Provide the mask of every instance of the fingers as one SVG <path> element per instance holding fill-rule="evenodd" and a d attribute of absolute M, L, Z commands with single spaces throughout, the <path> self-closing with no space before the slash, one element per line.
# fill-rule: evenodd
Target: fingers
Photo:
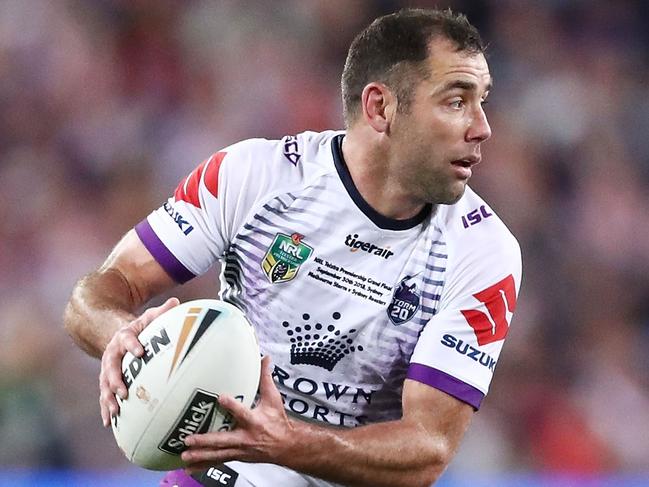
<path fill-rule="evenodd" d="M 155 307 L 149 308 L 142 313 L 139 317 L 117 332 L 122 334 L 122 342 L 126 350 L 138 357 L 143 355 L 144 350 L 137 337 L 153 320 L 167 311 L 179 305 L 180 301 L 175 297 L 171 297 L 165 301 L 162 305 Z"/>
<path fill-rule="evenodd" d="M 144 348 L 138 339 L 138 335 L 131 325 L 135 322 L 131 322 L 130 324 L 120 329 L 113 337 L 107 346 L 102 357 L 102 372 L 105 376 L 108 385 L 110 390 L 113 394 L 117 394 L 124 400 L 127 395 L 127 390 L 123 382 L 122 375 L 121 366 L 123 358 L 127 351 L 140 358 L 144 353 Z"/>
<path fill-rule="evenodd" d="M 252 422 L 253 414 L 252 410 L 244 405 L 233 397 L 227 394 L 219 395 L 218 401 L 220 406 L 230 412 L 238 427 L 243 427 L 248 425 Z M 270 356 L 265 356 L 262 360 L 261 369 L 260 388 L 262 400 L 266 396 L 270 404 L 274 404 L 274 401 L 279 400 L 281 404 L 281 398 L 272 378 L 272 368 Z"/>
<path fill-rule="evenodd" d="M 102 372 L 100 375 L 100 409 L 103 427 L 108 427 L 110 424 L 110 420 L 111 416 L 115 415 L 119 409 L 116 398 L 111 391 L 102 366 Z"/>
<path fill-rule="evenodd" d="M 145 326 L 148 325 L 151 321 L 165 312 L 179 305 L 180 303 L 179 299 L 175 297 L 171 297 L 166 300 L 162 305 L 156 307 L 150 308 L 145 311 L 144 315 L 147 315 L 148 320 Z"/>
<path fill-rule="evenodd" d="M 124 400 L 127 396 L 127 389 L 122 380 L 121 365 L 121 358 L 119 358 L 119 362 L 114 364 L 115 358 L 110 354 L 105 353 L 102 359 L 102 368 L 100 374 L 100 404 L 102 423 L 107 428 L 110 424 L 110 417 L 118 414 L 119 410 L 119 405 L 115 394 Z"/>
<path fill-rule="evenodd" d="M 237 425 L 241 427 L 249 424 L 251 417 L 251 409 L 243 405 L 242 403 L 231 396 L 227 395 L 220 395 L 218 401 L 220 406 L 230 412 Z"/>
<path fill-rule="evenodd" d="M 272 376 L 273 369 L 271 356 L 267 355 L 262 358 L 260 384 L 260 403 L 265 402 L 270 405 L 279 407 L 283 409 L 283 401 Z"/>
<path fill-rule="evenodd" d="M 235 445 L 242 443 L 245 435 L 238 430 L 224 432 L 216 431 L 200 434 L 193 434 L 184 439 L 185 444 L 189 449 L 185 451 L 190 451 L 198 449 L 210 449 L 214 450 L 231 448 Z"/>
<path fill-rule="evenodd" d="M 182 459 L 190 470 L 198 469 L 212 464 L 236 459 L 242 461 L 267 462 L 273 460 L 275 451 L 291 438 L 291 428 L 283 406 L 282 398 L 272 378 L 272 370 L 270 357 L 265 357 L 262 361 L 260 382 L 261 400 L 258 406 L 252 410 L 230 395 L 219 395 L 219 407 L 230 412 L 237 426 L 229 432 L 213 432 L 188 436 L 184 441 L 188 448 L 182 455 Z"/>
<path fill-rule="evenodd" d="M 260 391 L 263 395 L 264 390 L 268 390 L 270 387 L 274 388 L 274 382 L 272 378 L 272 370 L 271 359 L 269 355 L 267 355 L 262 358 L 261 363 L 260 387 Z"/>
<path fill-rule="evenodd" d="M 126 327 L 117 332 L 120 336 L 118 346 L 116 350 L 119 354 L 120 362 L 126 350 L 135 356 L 140 357 L 144 354 L 144 349 L 138 338 L 139 333 L 145 328 L 146 324 L 142 325 L 139 318 L 132 322 Z"/>
<path fill-rule="evenodd" d="M 100 390 L 100 407 L 102 422 L 105 427 L 109 427 L 111 416 L 116 416 L 119 411 L 119 404 L 115 396 L 116 395 L 125 400 L 128 395 L 128 391 L 123 381 L 122 372 L 122 360 L 127 351 L 137 357 L 141 357 L 145 351 L 143 346 L 137 337 L 152 320 L 179 304 L 179 300 L 173 296 L 160 306 L 148 309 L 140 316 L 118 330 L 110 340 L 102 356 L 100 376 L 99 380 Z"/>
<path fill-rule="evenodd" d="M 183 452 L 181 458 L 186 465 L 185 471 L 191 474 L 197 471 L 206 469 L 220 463 L 222 463 L 240 458 L 242 452 L 238 449 L 224 449 L 220 450 L 204 449 L 205 450 L 188 451 Z"/>
<path fill-rule="evenodd" d="M 133 331 L 124 327 L 115 334 L 107 346 L 102 356 L 100 378 L 100 406 L 102 422 L 105 427 L 110 426 L 110 417 L 118 414 L 119 406 L 114 394 L 118 394 L 124 400 L 127 396 L 127 390 L 122 378 L 121 365 L 122 359 L 126 351 L 124 343 L 128 337 L 132 335 Z"/>
<path fill-rule="evenodd" d="M 212 464 L 231 460 L 240 456 L 245 452 L 241 448 L 245 442 L 245 435 L 240 432 L 234 431 L 230 432 L 212 432 L 203 434 L 191 435 L 184 440 L 188 448 L 182 453 L 181 458 L 186 464 L 188 468 L 194 469 L 201 468 L 203 462 L 211 462 Z"/>

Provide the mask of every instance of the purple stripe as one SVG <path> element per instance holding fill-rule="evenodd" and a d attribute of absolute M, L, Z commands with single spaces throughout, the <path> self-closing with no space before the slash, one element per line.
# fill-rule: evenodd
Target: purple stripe
<path fill-rule="evenodd" d="M 429 269 L 435 272 L 444 272 L 446 271 L 446 267 L 430 265 L 431 264 L 426 264 L 425 268 L 428 269 Z"/>
<path fill-rule="evenodd" d="M 265 253 L 268 249 L 268 245 L 263 245 L 262 243 L 251 237 L 246 235 L 238 235 L 238 238 L 243 241 L 250 243 L 253 246 L 261 250 Z"/>
<path fill-rule="evenodd" d="M 407 378 L 429 385 L 446 393 L 470 405 L 478 410 L 485 395 L 481 391 L 470 385 L 465 383 L 454 377 L 446 373 L 431 367 L 421 364 L 415 363 L 411 363 L 407 374 Z"/>
<path fill-rule="evenodd" d="M 160 487 L 171 487 L 175 486 L 180 487 L 201 487 L 201 484 L 188 475 L 182 470 L 169 471 L 161 481 Z"/>
<path fill-rule="evenodd" d="M 150 225 L 146 218 L 136 225 L 135 230 L 140 239 L 145 246 L 156 260 L 175 281 L 181 284 L 187 282 L 196 276 L 183 265 L 170 251 L 159 238 Z"/>

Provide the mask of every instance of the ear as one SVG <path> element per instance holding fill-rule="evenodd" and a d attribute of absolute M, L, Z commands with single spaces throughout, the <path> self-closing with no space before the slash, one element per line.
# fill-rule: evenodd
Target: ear
<path fill-rule="evenodd" d="M 381 83 L 373 82 L 366 85 L 362 92 L 361 101 L 361 105 L 363 113 L 363 117 L 371 127 L 378 132 L 385 133 L 389 133 L 390 126 L 393 116 L 396 111 L 397 102 L 396 98 L 388 87 Z"/>

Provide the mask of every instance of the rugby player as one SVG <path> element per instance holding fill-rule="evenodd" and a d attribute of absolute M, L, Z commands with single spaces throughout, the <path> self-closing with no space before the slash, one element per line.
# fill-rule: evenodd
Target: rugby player
<path fill-rule="evenodd" d="M 162 485 L 311 486 L 428 486 L 436 481 L 450 462 L 472 418 L 486 394 L 516 305 L 521 276 L 520 246 L 492 208 L 466 184 L 481 159 L 481 144 L 492 135 L 484 109 L 492 81 L 479 33 L 463 16 L 450 11 L 408 9 L 377 19 L 352 42 L 341 78 L 345 131 L 304 132 L 278 140 L 248 139 L 217 151 L 182 181 L 168 201 L 124 236 L 100 268 L 77 282 L 65 313 L 66 328 L 83 350 L 102 359 L 100 404 L 104 426 L 119 412 L 115 396 L 126 394 L 119 366 L 126 350 L 138 355 L 143 351 L 136 335 L 155 317 L 179 302 L 174 297 L 137 315 L 149 300 L 221 263 L 220 298 L 243 309 L 256 330 L 264 357 L 258 405 L 250 411 L 228 396 L 221 399 L 221 405 L 232 411 L 238 426 L 232 431 L 189 436 L 182 457 L 189 468 L 167 474 Z"/>

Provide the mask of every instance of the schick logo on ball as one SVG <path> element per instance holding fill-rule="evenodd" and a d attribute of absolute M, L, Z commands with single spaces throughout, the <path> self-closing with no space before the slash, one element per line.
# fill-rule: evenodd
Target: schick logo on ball
<path fill-rule="evenodd" d="M 304 236 L 298 233 L 294 233 L 290 236 L 282 233 L 278 233 L 266 253 L 261 263 L 262 268 L 265 274 L 271 283 L 276 283 L 285 282 L 293 279 L 296 275 L 300 267 L 312 254 L 313 248 L 302 242 Z"/>
<path fill-rule="evenodd" d="M 218 396 L 196 388 L 193 396 L 185 408 L 175 425 L 158 446 L 159 450 L 175 455 L 179 455 L 187 448 L 183 440 L 191 435 L 206 433 L 211 425 L 217 406 Z"/>
<path fill-rule="evenodd" d="M 388 317 L 394 325 L 399 325 L 410 320 L 420 307 L 420 298 L 416 283 L 408 284 L 413 276 L 407 276 L 401 280 L 393 295 L 393 299 L 387 309 Z"/>

